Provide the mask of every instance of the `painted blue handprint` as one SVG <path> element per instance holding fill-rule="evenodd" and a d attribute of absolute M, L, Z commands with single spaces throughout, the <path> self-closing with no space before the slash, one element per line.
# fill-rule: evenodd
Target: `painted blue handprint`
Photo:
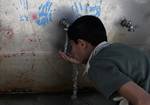
<path fill-rule="evenodd" d="M 47 1 L 40 5 L 42 6 L 39 7 L 39 11 L 38 15 L 39 17 L 37 21 L 35 22 L 39 25 L 42 25 L 43 26 L 47 24 L 48 24 L 49 21 L 52 21 L 52 17 L 51 14 L 52 16 L 51 12 L 51 8 L 52 4 L 51 0 L 49 0 Z"/>
<path fill-rule="evenodd" d="M 100 1 L 98 2 L 99 1 L 95 2 L 98 3 L 94 5 L 90 5 L 84 4 L 80 2 L 74 2 L 73 6 L 72 7 L 72 8 L 76 13 L 81 14 L 85 12 L 88 12 L 86 13 L 92 15 L 96 16 L 100 16 L 101 10 L 101 6 Z"/>
<path fill-rule="evenodd" d="M 90 10 L 88 11 L 92 13 L 91 14 L 96 16 L 100 16 L 101 9 L 100 6 L 91 6 L 88 8 L 86 8 Z"/>

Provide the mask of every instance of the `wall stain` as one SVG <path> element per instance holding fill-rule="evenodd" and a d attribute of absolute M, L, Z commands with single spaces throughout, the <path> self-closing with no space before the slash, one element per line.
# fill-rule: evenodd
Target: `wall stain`
<path fill-rule="evenodd" d="M 2 33 L 2 34 L 5 38 L 9 40 L 12 39 L 13 39 L 14 35 L 14 33 L 13 29 L 9 28 L 0 28 L 0 33 Z"/>
<path fill-rule="evenodd" d="M 3 58 L 4 57 L 0 55 L 0 64 L 2 62 Z"/>
<path fill-rule="evenodd" d="M 36 13 L 32 13 L 32 20 L 36 20 L 38 18 Z"/>
<path fill-rule="evenodd" d="M 32 54 L 33 56 L 37 56 L 36 55 L 33 51 Z"/>

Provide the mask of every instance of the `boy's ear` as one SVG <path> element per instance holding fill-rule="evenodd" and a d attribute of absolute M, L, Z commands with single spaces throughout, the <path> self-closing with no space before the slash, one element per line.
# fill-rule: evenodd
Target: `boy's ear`
<path fill-rule="evenodd" d="M 87 43 L 85 40 L 79 39 L 77 40 L 79 45 L 82 47 L 86 47 Z"/>

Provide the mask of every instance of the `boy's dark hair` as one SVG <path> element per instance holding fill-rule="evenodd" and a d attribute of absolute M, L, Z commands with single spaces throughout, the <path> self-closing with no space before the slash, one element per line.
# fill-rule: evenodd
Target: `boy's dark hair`
<path fill-rule="evenodd" d="M 90 15 L 87 15 L 83 16 L 74 21 L 69 27 L 68 30 L 68 37 L 69 39 L 75 41 L 76 43 L 78 39 L 82 39 L 90 43 L 94 46 L 98 45 L 99 43 L 103 41 L 107 41 L 106 31 L 104 26 L 100 19 L 97 17 Z"/>

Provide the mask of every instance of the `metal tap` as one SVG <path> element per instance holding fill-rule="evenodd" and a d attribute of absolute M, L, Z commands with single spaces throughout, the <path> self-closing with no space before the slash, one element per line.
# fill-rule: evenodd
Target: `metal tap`
<path fill-rule="evenodd" d="M 121 20 L 120 24 L 122 27 L 126 27 L 127 28 L 129 32 L 134 32 L 136 27 L 135 28 L 135 24 L 134 26 L 131 20 L 128 20 L 125 18 Z"/>
<path fill-rule="evenodd" d="M 60 25 L 61 23 L 64 27 L 65 32 L 66 30 L 66 37 L 64 46 L 64 50 L 63 50 L 66 54 L 71 51 L 71 44 L 69 42 L 68 35 L 67 34 L 68 28 L 70 24 L 67 18 L 64 18 L 60 20 Z"/>

